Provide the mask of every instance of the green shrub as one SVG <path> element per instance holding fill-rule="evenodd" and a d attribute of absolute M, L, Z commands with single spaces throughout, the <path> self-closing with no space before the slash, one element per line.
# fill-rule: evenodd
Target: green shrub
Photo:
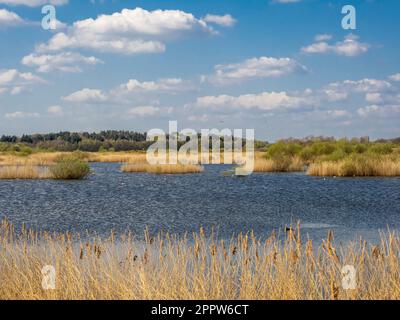
<path fill-rule="evenodd" d="M 392 154 L 394 156 L 400 154 L 400 148 L 395 148 L 398 146 L 394 143 L 374 142 L 362 142 L 358 139 L 352 139 L 350 142 L 347 138 L 335 141 L 316 141 L 312 142 L 290 141 L 279 141 L 269 146 L 266 155 L 267 159 L 280 160 L 285 157 L 291 158 L 298 157 L 302 160 L 307 163 L 318 161 L 340 161 L 354 156 L 361 155 L 372 157 L 383 155 L 388 155 Z"/>
<path fill-rule="evenodd" d="M 79 150 L 81 150 L 87 152 L 98 152 L 99 150 L 102 146 L 102 142 L 98 141 L 88 140 L 87 139 L 82 141 L 78 143 Z"/>
<path fill-rule="evenodd" d="M 337 161 L 342 160 L 347 157 L 347 153 L 341 149 L 340 149 L 335 150 L 335 151 L 328 155 L 323 156 L 322 159 L 324 161 Z"/>
<path fill-rule="evenodd" d="M 355 152 L 359 154 L 365 153 L 367 150 L 368 149 L 366 145 L 362 144 L 357 144 L 355 147 Z"/>
<path fill-rule="evenodd" d="M 353 153 L 355 149 L 355 148 L 352 147 L 354 146 L 348 143 L 345 143 L 341 145 L 339 143 L 340 148 L 344 153 L 348 154 L 348 155 Z M 334 150 L 333 154 L 335 152 Z"/>
<path fill-rule="evenodd" d="M 84 161 L 73 155 L 69 156 L 65 156 L 61 158 L 56 160 L 56 164 L 50 167 L 50 171 L 54 179 L 67 180 L 75 180 L 84 179 L 88 176 L 90 172 L 90 168 L 88 164 Z"/>
<path fill-rule="evenodd" d="M 304 161 L 310 161 L 314 159 L 315 158 L 315 154 L 313 152 L 312 148 L 307 146 L 299 153 L 300 158 Z"/>
<path fill-rule="evenodd" d="M 312 145 L 312 152 L 317 156 L 328 155 L 332 153 L 336 150 L 336 146 L 335 143 L 327 142 L 317 142 Z"/>
<path fill-rule="evenodd" d="M 393 146 L 392 144 L 384 143 L 379 143 L 372 145 L 369 151 L 376 154 L 383 155 L 391 154 L 393 151 Z"/>
<path fill-rule="evenodd" d="M 33 154 L 33 152 L 32 148 L 26 146 L 22 146 L 19 152 L 18 151 L 18 155 L 23 156 L 28 156 L 32 154 Z"/>
<path fill-rule="evenodd" d="M 287 143 L 280 141 L 268 147 L 268 149 L 267 153 L 269 158 L 276 159 L 280 159 L 283 157 L 292 157 L 300 153 L 302 149 L 302 145 L 295 143 Z"/>

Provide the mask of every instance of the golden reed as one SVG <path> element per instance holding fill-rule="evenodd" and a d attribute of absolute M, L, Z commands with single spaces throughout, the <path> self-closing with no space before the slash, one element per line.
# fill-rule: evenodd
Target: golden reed
<path fill-rule="evenodd" d="M 0 179 L 10 179 L 8 180 L 15 179 L 48 179 L 53 178 L 48 168 L 44 167 L 29 165 L 10 165 L 8 166 L 0 166 Z"/>
<path fill-rule="evenodd" d="M 138 173 L 142 172 L 146 173 L 163 174 L 188 174 L 199 173 L 203 172 L 203 167 L 196 165 L 169 164 L 161 165 L 153 165 L 146 163 L 140 163 L 134 164 L 128 163 L 130 164 L 124 164 L 121 168 L 122 172 L 133 173 Z"/>
<path fill-rule="evenodd" d="M 280 161 L 275 159 L 266 159 L 265 157 L 261 158 L 256 156 L 254 166 L 254 172 L 262 173 L 263 172 L 300 172 L 304 171 L 305 166 L 303 161 L 300 158 L 296 157 L 284 159 Z"/>
<path fill-rule="evenodd" d="M 375 176 L 384 177 L 393 177 L 400 176 L 400 160 L 389 157 L 378 157 L 374 158 L 369 158 L 349 159 L 333 162 L 335 161 L 328 161 L 311 164 L 307 173 L 312 176 L 326 176 L 349 177 L 359 176 L 362 177 L 371 177 Z"/>
<path fill-rule="evenodd" d="M 52 234 L 24 229 L 17 233 L 9 222 L 3 221 L 0 228 L 0 299 L 213 299 L 400 299 L 400 239 L 396 234 L 388 232 L 377 245 L 370 245 L 361 240 L 338 247 L 335 246 L 332 233 L 315 249 L 311 239 L 302 244 L 299 229 L 290 229 L 285 240 L 279 241 L 274 235 L 263 241 L 251 234 L 241 234 L 228 240 L 218 240 L 215 235 L 206 236 L 203 230 L 191 237 L 178 237 L 165 234 L 152 238 L 147 231 L 143 241 L 136 240 L 130 233 L 117 237 L 112 233 L 108 239 L 92 238 L 87 242 L 75 234 Z M 43 290 L 41 269 L 47 265 L 55 266 L 56 274 L 56 290 Z M 356 270 L 356 289 L 346 291 L 342 286 L 342 269 L 344 265 L 353 265 Z"/>

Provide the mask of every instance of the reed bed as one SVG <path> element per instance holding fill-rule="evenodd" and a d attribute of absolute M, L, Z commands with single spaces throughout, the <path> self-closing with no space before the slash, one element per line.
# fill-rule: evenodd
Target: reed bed
<path fill-rule="evenodd" d="M 188 155 L 177 154 L 177 158 L 178 162 L 182 163 L 186 161 L 189 162 L 201 164 L 241 164 L 245 163 L 246 157 L 246 153 L 232 152 L 226 152 L 215 153 L 215 154 L 210 151 L 209 153 L 198 153 L 196 157 L 196 155 Z M 135 155 L 131 155 L 119 162 L 132 163 L 147 163 L 147 157 L 145 153 L 139 153 Z M 169 153 L 167 151 L 166 156 L 166 162 L 169 163 L 170 159 Z M 260 153 L 255 153 L 255 157 L 260 157 Z M 112 153 L 110 156 L 114 156 Z"/>
<path fill-rule="evenodd" d="M 64 157 L 73 156 L 89 162 L 121 163 L 126 162 L 141 162 L 146 161 L 146 154 L 138 152 L 101 152 L 95 153 L 74 151 L 76 152 L 44 152 L 36 153 L 26 156 L 18 156 L 6 154 L 4 155 L 0 155 L 0 165 L 27 165 L 46 166 L 54 164 L 60 157 Z"/>
<path fill-rule="evenodd" d="M 81 180 L 86 178 L 90 173 L 90 168 L 87 162 L 83 160 L 78 157 L 69 155 L 70 156 L 63 156 L 56 160 L 56 163 L 49 168 L 51 175 L 52 179 L 63 180 Z"/>
<path fill-rule="evenodd" d="M 28 164 L 20 165 L 0 165 L 0 179 L 46 179 L 69 180 L 79 180 L 84 179 L 90 174 L 90 168 L 86 161 L 81 159 L 75 155 L 59 155 L 51 165 L 43 166 Z"/>
<path fill-rule="evenodd" d="M 46 166 L 54 164 L 59 157 L 75 156 L 80 158 L 89 162 L 120 163 L 143 163 L 147 162 L 146 156 L 146 152 L 85 152 L 75 151 L 73 152 L 40 152 L 25 156 L 19 156 L 8 154 L 4 154 L 0 155 L 0 165 L 21 165 Z M 225 161 L 229 162 L 229 158 L 234 160 L 232 162 L 237 164 L 244 163 L 245 159 L 245 155 L 241 153 L 228 152 L 225 154 L 222 150 L 220 154 L 204 153 L 198 153 L 198 163 L 225 163 Z M 256 153 L 256 157 L 260 157 L 260 153 Z"/>
<path fill-rule="evenodd" d="M 37 164 L 41 158 L 44 164 L 52 164 L 56 158 L 60 156 L 66 156 L 75 154 L 79 154 L 81 157 L 89 162 L 118 163 L 147 163 L 147 157 L 145 152 L 71 152 L 69 153 L 40 153 L 36 155 L 28 156 L 25 160 L 32 161 Z M 218 154 L 213 155 L 211 152 L 209 154 L 199 153 L 197 158 L 199 163 L 206 162 L 207 158 L 209 163 L 223 163 L 230 158 L 239 163 L 244 162 L 244 155 L 237 153 L 227 152 L 225 155 L 223 151 Z M 7 162 L 18 161 L 18 157 L 13 157 Z M 168 159 L 168 151 L 167 153 L 167 161 Z M 20 163 L 21 159 L 19 159 Z"/>
<path fill-rule="evenodd" d="M 9 222 L 3 221 L 0 228 L 0 299 L 103 299 L 107 300 L 120 299 L 253 299 L 308 299 L 331 300 L 344 299 L 400 299 L 400 237 L 389 231 L 377 245 L 369 245 L 363 240 L 336 247 L 332 233 L 317 247 L 309 240 L 302 244 L 299 229 L 289 232 L 285 240 L 280 241 L 273 235 L 264 241 L 251 234 L 241 234 L 227 241 L 218 239 L 214 234 L 206 236 L 203 230 L 189 238 L 173 236 L 167 234 L 151 237 L 147 231 L 143 240 L 137 240 L 130 233 L 116 237 L 113 233 L 107 240 L 95 237 L 91 240 L 82 240 L 78 234 L 52 234 L 23 229 L 17 233 Z M 348 291 L 342 286 L 344 265 L 353 265 L 356 271 L 356 288 Z M 48 265 L 55 267 L 55 290 L 44 290 L 42 286 L 43 277 L 41 270 Z"/>
<path fill-rule="evenodd" d="M 356 158 L 347 159 L 339 161 L 328 161 L 311 164 L 307 173 L 312 176 L 324 176 L 331 177 L 335 176 L 340 177 L 352 177 L 356 176 L 365 177 L 371 177 L 375 176 L 384 177 L 395 177 L 400 176 L 400 159 L 392 157 L 384 157 L 366 158 L 358 157 Z"/>
<path fill-rule="evenodd" d="M 308 174 L 314 176 L 332 176 L 343 177 L 366 176 L 378 176 L 387 177 L 400 176 L 400 158 L 396 149 L 391 155 L 359 154 L 333 160 L 329 159 L 334 157 L 322 157 L 311 162 L 307 162 L 300 156 L 276 156 L 272 158 L 261 152 L 255 152 L 254 172 L 300 172 L 305 171 L 306 162 L 309 165 Z M 100 162 L 123 163 L 123 172 L 180 173 L 190 173 L 199 172 L 199 166 L 184 166 L 179 165 L 156 167 L 152 166 L 147 163 L 146 153 L 140 152 L 103 152 L 93 153 L 77 151 L 73 152 L 52 152 L 36 153 L 26 156 L 18 156 L 6 154 L 0 155 L 0 175 L 7 176 L 6 170 L 12 176 L 21 177 L 25 176 L 30 177 L 29 171 L 36 172 L 41 167 L 47 167 L 55 165 L 59 159 L 72 157 L 89 162 Z M 246 157 L 244 153 L 229 153 L 225 154 L 222 152 L 218 155 L 199 153 L 198 160 L 200 164 L 213 163 L 230 163 L 245 167 Z M 32 174 L 34 178 L 42 175 Z"/>
<path fill-rule="evenodd" d="M 145 162 L 146 160 L 146 153 L 134 152 L 129 153 L 127 152 L 107 152 L 105 153 L 88 153 L 87 158 L 88 162 L 93 162 L 116 163 L 138 163 Z"/>
<path fill-rule="evenodd" d="M 133 173 L 141 173 L 164 174 L 190 174 L 199 173 L 203 172 L 203 167 L 196 165 L 169 164 L 161 165 L 153 165 L 146 163 L 139 163 L 135 164 L 124 164 L 121 168 L 122 172 Z"/>
<path fill-rule="evenodd" d="M 0 166 L 0 179 L 6 179 L 10 180 L 15 179 L 48 179 L 52 178 L 52 174 L 50 172 L 48 168 L 44 167 L 29 165 L 13 165 L 9 166 Z"/>
<path fill-rule="evenodd" d="M 305 170 L 305 166 L 304 163 L 300 158 L 296 157 L 278 160 L 276 159 L 269 159 L 262 157 L 256 157 L 254 164 L 254 172 L 260 173 L 271 172 L 301 172 Z"/>
<path fill-rule="evenodd" d="M 66 155 L 70 154 L 72 153 L 54 152 L 45 152 L 43 153 L 37 153 L 26 156 L 4 155 L 0 155 L 0 165 L 7 166 L 47 166 L 55 163 L 55 160 L 60 157 Z"/>

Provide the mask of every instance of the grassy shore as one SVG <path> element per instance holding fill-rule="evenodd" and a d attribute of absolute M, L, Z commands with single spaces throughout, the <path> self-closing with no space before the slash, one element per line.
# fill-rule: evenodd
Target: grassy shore
<path fill-rule="evenodd" d="M 63 154 L 59 155 L 50 162 L 46 162 L 48 165 L 38 164 L 32 164 L 33 162 L 25 162 L 24 164 L 12 165 L 0 165 L 0 179 L 8 180 L 13 179 L 46 179 L 69 180 L 78 180 L 86 178 L 90 172 L 90 168 L 86 161 L 80 158 L 75 154 Z"/>
<path fill-rule="evenodd" d="M 317 176 L 336 176 L 340 177 L 369 176 L 382 176 L 386 177 L 400 176 L 400 148 L 399 143 L 375 142 L 341 139 L 343 140 L 318 140 L 314 141 L 298 140 L 280 141 L 269 145 L 262 151 L 256 151 L 255 155 L 254 172 L 306 172 L 310 175 Z M 134 152 L 89 152 L 75 151 L 71 153 L 53 152 L 35 152 L 25 155 L 18 155 L 11 153 L 0 153 L 0 166 L 19 166 L 17 168 L 36 166 L 53 166 L 57 159 L 64 156 L 73 155 L 86 162 L 106 162 L 123 163 L 122 171 L 127 172 L 180 173 L 188 173 L 199 172 L 199 167 L 168 166 L 148 166 L 146 158 L 146 153 L 142 151 Z M 225 154 L 222 149 L 220 155 L 204 154 L 198 154 L 200 164 L 215 163 L 231 163 L 235 165 L 243 165 L 245 158 L 241 153 L 229 153 Z"/>
<path fill-rule="evenodd" d="M 95 239 L 88 241 L 81 241 L 78 235 L 38 233 L 31 230 L 23 230 L 17 234 L 9 223 L 3 221 L 0 228 L 0 299 L 335 299 L 400 299 L 400 237 L 388 232 L 379 245 L 369 245 L 363 240 L 336 248 L 331 232 L 318 248 L 314 248 L 312 242 L 301 243 L 299 231 L 290 231 L 285 241 L 279 242 L 274 235 L 264 241 L 259 240 L 252 234 L 236 236 L 229 241 L 218 240 L 215 236 L 205 236 L 202 230 L 190 241 L 185 237 L 162 235 L 153 238 L 146 232 L 144 241 L 136 241 L 132 235 L 126 234 L 116 238 L 113 234 L 107 239 Z M 45 265 L 53 265 L 56 271 L 56 290 L 42 290 L 42 270 Z M 342 286 L 342 268 L 346 265 L 353 265 L 356 270 L 356 290 L 345 290 Z"/>
<path fill-rule="evenodd" d="M 39 152 L 24 156 L 18 156 L 11 154 L 4 154 L 0 155 L 0 165 L 15 165 L 26 166 L 30 165 L 35 166 L 47 166 L 55 164 L 61 157 L 73 156 L 82 160 L 90 162 L 120 163 L 125 162 L 141 162 L 146 161 L 146 154 L 142 152 L 103 152 L 95 153 L 74 151 L 76 152 Z"/>

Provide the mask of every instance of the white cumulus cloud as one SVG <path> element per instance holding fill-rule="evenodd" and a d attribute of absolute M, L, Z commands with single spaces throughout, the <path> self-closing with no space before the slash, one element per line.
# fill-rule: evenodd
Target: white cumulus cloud
<path fill-rule="evenodd" d="M 340 109 L 335 109 L 333 110 L 329 110 L 326 112 L 328 116 L 329 117 L 334 118 L 338 118 L 347 117 L 351 116 L 351 113 L 346 110 Z"/>
<path fill-rule="evenodd" d="M 101 90 L 95 89 L 84 88 L 84 89 L 74 92 L 67 96 L 63 97 L 61 99 L 69 102 L 80 103 L 88 103 L 103 102 L 107 100 L 107 97 Z"/>
<path fill-rule="evenodd" d="M 36 49 L 40 52 L 53 51 L 76 48 L 82 48 L 105 52 L 110 52 L 123 54 L 154 53 L 165 51 L 167 41 L 195 34 L 214 34 L 215 32 L 205 21 L 198 19 L 191 14 L 178 10 L 162 10 L 148 11 L 141 8 L 134 9 L 124 9 L 120 12 L 117 12 L 110 15 L 101 15 L 94 19 L 91 18 L 75 22 L 67 31 L 58 33 L 51 38 L 47 43 L 39 45 Z"/>
<path fill-rule="evenodd" d="M 32 118 L 36 118 L 40 117 L 40 114 L 38 113 L 30 113 L 19 111 L 18 111 L 11 113 L 7 113 L 5 114 L 5 118 L 12 120 L 19 119 Z"/>
<path fill-rule="evenodd" d="M 197 98 L 196 105 L 198 107 L 213 108 L 219 108 L 223 107 L 245 109 L 253 109 L 253 108 L 270 111 L 273 110 L 282 110 L 296 108 L 300 107 L 315 106 L 317 102 L 313 97 L 306 94 L 290 94 L 283 91 L 281 92 L 264 92 L 257 94 L 248 94 L 236 96 L 225 95 L 215 96 L 206 96 Z"/>
<path fill-rule="evenodd" d="M 55 71 L 68 72 L 81 72 L 80 64 L 96 65 L 104 62 L 92 56 L 89 57 L 81 55 L 79 53 L 67 52 L 57 54 L 46 54 L 41 55 L 39 54 L 31 54 L 23 58 L 21 62 L 24 65 L 37 68 L 37 72 L 44 73 Z"/>
<path fill-rule="evenodd" d="M 324 87 L 322 91 L 326 96 L 329 101 L 339 101 L 347 99 L 350 94 L 355 93 L 364 93 L 367 100 L 376 99 L 377 93 L 382 92 L 389 90 L 392 86 L 390 83 L 384 80 L 375 79 L 371 79 L 365 78 L 357 81 L 351 80 L 346 80 L 339 82 L 332 83 Z"/>
<path fill-rule="evenodd" d="M 191 88 L 190 84 L 186 81 L 179 78 L 165 78 L 163 79 L 159 79 L 155 81 L 144 81 L 142 82 L 136 79 L 130 79 L 127 83 L 120 85 L 118 89 L 117 88 L 117 93 L 144 92 L 158 92 L 167 91 L 174 92 L 183 91 Z"/>
<path fill-rule="evenodd" d="M 315 41 L 319 42 L 323 41 L 327 41 L 331 39 L 332 39 L 332 35 L 328 34 L 319 34 L 315 36 Z"/>
<path fill-rule="evenodd" d="M 128 113 L 129 116 L 141 116 L 139 117 L 151 116 L 157 113 L 160 109 L 160 108 L 152 106 L 139 106 L 137 107 L 136 107 L 129 109 L 127 113 Z"/>
<path fill-rule="evenodd" d="M 370 103 L 376 103 L 374 104 L 381 103 L 383 101 L 381 93 L 367 93 L 365 97 L 365 100 Z"/>
<path fill-rule="evenodd" d="M 221 85 L 244 81 L 244 80 L 248 80 L 260 78 L 279 77 L 292 73 L 299 72 L 305 72 L 307 69 L 296 61 L 290 58 L 259 57 L 260 58 L 251 58 L 239 63 L 222 65 L 217 65 L 214 67 L 215 73 L 209 76 L 203 76 L 203 81 L 207 81 L 211 83 Z"/>
<path fill-rule="evenodd" d="M 62 116 L 64 114 L 63 111 L 62 107 L 58 105 L 56 105 L 48 107 L 47 111 L 50 115 L 55 116 Z"/>
<path fill-rule="evenodd" d="M 203 21 L 210 23 L 213 23 L 222 26 L 226 27 L 230 27 L 236 24 L 237 21 L 229 14 L 223 15 L 217 15 L 207 14 L 203 19 Z"/>
<path fill-rule="evenodd" d="M 68 0 L 0 0 L 0 4 L 13 5 L 13 6 L 22 5 L 32 7 L 42 6 L 48 4 L 57 6 L 60 5 L 64 5 L 68 3 Z"/>
<path fill-rule="evenodd" d="M 166 94 L 173 94 L 194 89 L 190 82 L 179 78 L 162 78 L 154 81 L 140 81 L 136 79 L 131 79 L 127 82 L 118 86 L 110 90 L 103 91 L 95 89 L 83 89 L 75 92 L 61 99 L 71 102 L 82 103 L 102 103 L 106 101 L 112 103 L 118 104 L 131 103 L 133 98 L 138 98 L 138 93 L 142 96 L 145 94 L 149 95 Z"/>
<path fill-rule="evenodd" d="M 46 82 L 43 79 L 29 72 L 25 73 L 20 72 L 15 69 L 8 69 L 6 70 L 0 70 L 0 92 L 8 92 L 14 95 L 18 94 L 27 89 L 33 85 Z"/>
<path fill-rule="evenodd" d="M 400 81 L 400 73 L 398 73 L 396 74 L 392 75 L 388 78 L 392 81 Z"/>
<path fill-rule="evenodd" d="M 350 34 L 350 35 L 346 36 L 344 40 L 334 44 L 330 44 L 325 41 L 318 41 L 312 44 L 301 49 L 302 53 L 309 54 L 319 54 L 332 53 L 343 56 L 352 57 L 360 55 L 367 52 L 371 46 L 369 44 L 358 41 L 358 37 L 354 35 Z M 321 37 L 318 38 L 321 40 Z"/>
<path fill-rule="evenodd" d="M 365 118 L 378 116 L 381 117 L 391 117 L 400 115 L 400 105 L 368 105 L 370 106 L 363 107 L 358 109 L 357 111 L 360 117 Z"/>
<path fill-rule="evenodd" d="M 277 3 L 284 4 L 295 3 L 303 1 L 301 0 L 273 0 L 273 3 Z"/>
<path fill-rule="evenodd" d="M 18 15 L 16 13 L 9 11 L 5 9 L 0 9 L 0 27 L 3 26 L 16 26 L 25 24 L 24 20 Z"/>

